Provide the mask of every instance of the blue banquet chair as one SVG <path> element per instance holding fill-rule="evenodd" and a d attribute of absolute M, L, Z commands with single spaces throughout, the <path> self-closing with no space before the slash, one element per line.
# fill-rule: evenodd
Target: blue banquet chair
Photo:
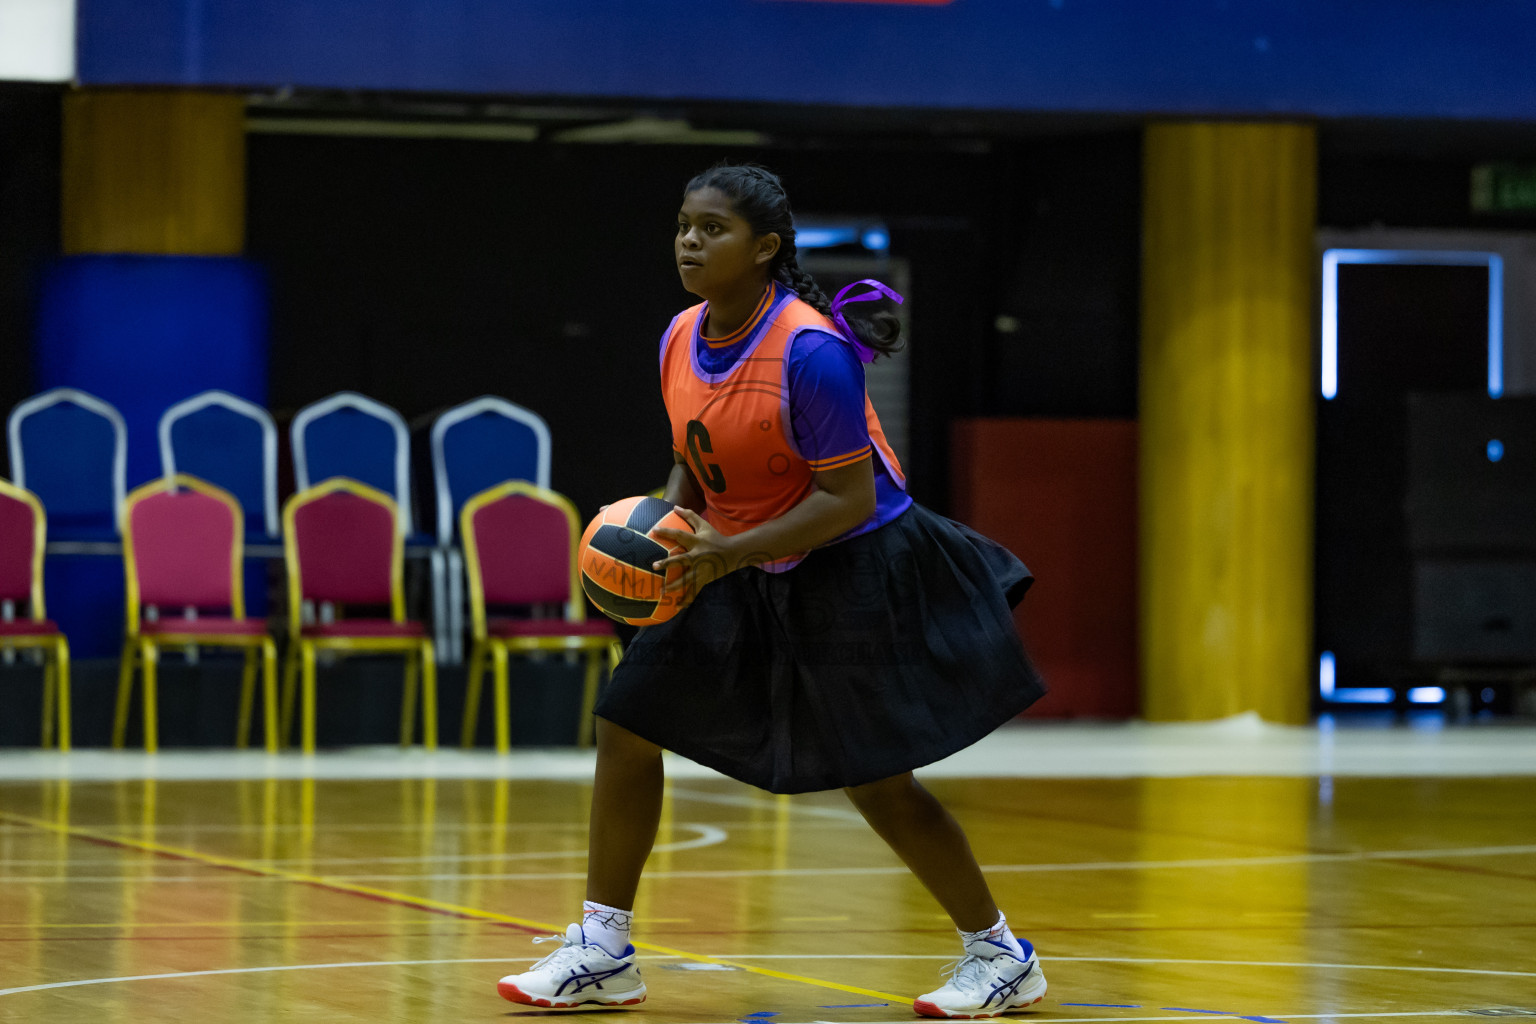
<path fill-rule="evenodd" d="M 277 487 L 278 433 L 271 415 L 261 406 L 221 390 L 208 390 L 177 403 L 162 413 L 158 427 L 162 473 L 169 480 L 179 472 L 190 474 L 221 487 L 236 497 L 249 524 L 250 540 L 277 538 L 280 533 Z"/>
<path fill-rule="evenodd" d="M 432 619 L 439 638 L 445 637 L 448 620 L 447 558 L 430 537 L 415 533 L 411 485 L 409 428 L 402 416 L 391 407 L 354 391 L 341 391 L 301 408 L 289 426 L 297 491 L 305 491 L 336 476 L 351 479 L 385 493 L 393 499 L 397 510 L 397 521 L 407 554 L 428 552 L 431 581 Z M 438 656 L 447 659 L 447 652 L 437 648 Z"/>
<path fill-rule="evenodd" d="M 438 545 L 447 560 L 446 628 L 439 632 L 439 646 L 446 644 L 445 660 L 455 663 L 462 661 L 465 629 L 465 581 L 462 548 L 457 533 L 461 509 L 471 497 L 506 481 L 525 481 L 546 490 L 550 487 L 551 437 L 547 422 L 537 413 L 497 396 L 482 396 L 449 409 L 438 416 L 431 429 L 430 442 L 433 472 Z"/>
<path fill-rule="evenodd" d="M 80 389 L 60 387 L 41 393 L 18 404 L 9 415 L 7 426 L 8 444 L 13 483 L 34 493 L 47 509 L 51 542 L 116 542 L 119 533 L 118 512 L 126 493 L 127 431 L 123 417 L 114 406 Z"/>
<path fill-rule="evenodd" d="M 409 470 L 409 434 L 405 421 L 397 411 L 382 403 L 352 391 L 341 391 L 304 407 L 295 415 L 290 428 L 296 486 L 301 492 L 333 477 L 348 477 L 391 495 L 397 505 L 400 534 L 410 539 L 414 531 Z"/>

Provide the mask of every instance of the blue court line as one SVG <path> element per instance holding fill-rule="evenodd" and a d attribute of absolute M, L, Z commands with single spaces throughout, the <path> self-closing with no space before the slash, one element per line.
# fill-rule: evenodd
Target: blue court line
<path fill-rule="evenodd" d="M 1057 1004 L 1064 1006 L 1079 1006 L 1109 1008 L 1141 1008 L 1141 1004 L 1106 1004 L 1079 1002 L 1064 1002 Z"/>
<path fill-rule="evenodd" d="M 1160 1009 L 1169 1011 L 1226 1016 L 1254 1022 L 1258 1024 L 1288 1024 L 1281 1019 L 1254 1015 L 1243 1015 L 1225 1011 L 1219 1011 L 1189 1008 L 1171 1007 L 1164 1007 Z"/>
<path fill-rule="evenodd" d="M 1168 1011 L 1205 1014 L 1237 1017 L 1237 1014 L 1226 1011 L 1219 1011 L 1189 1008 L 1169 1007 L 1164 1007 L 1160 1009 Z"/>

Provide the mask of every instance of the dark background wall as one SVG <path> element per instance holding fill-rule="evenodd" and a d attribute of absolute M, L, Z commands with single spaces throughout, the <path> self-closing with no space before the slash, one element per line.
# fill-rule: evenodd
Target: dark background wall
<path fill-rule="evenodd" d="M 892 250 L 913 266 L 912 474 L 918 495 L 944 506 L 946 426 L 954 417 L 982 415 L 1135 416 L 1139 215 L 1139 128 L 1079 121 L 1060 130 L 1021 127 L 999 118 L 970 120 L 959 138 L 953 122 L 914 117 L 857 135 L 832 112 L 751 109 L 738 114 L 742 127 L 767 127 L 769 146 L 736 148 L 252 134 L 249 139 L 249 254 L 270 271 L 272 284 L 272 406 L 280 415 L 343 386 L 373 394 L 415 419 L 479 393 L 499 393 L 540 410 L 556 428 L 555 479 L 586 511 L 615 493 L 647 489 L 665 469 L 660 402 L 654 384 L 654 344 L 671 315 L 693 300 L 678 285 L 669 254 L 672 213 L 686 177 L 723 156 L 760 160 L 783 173 L 800 213 L 882 216 L 892 228 Z M 1522 125 L 1361 122 L 1322 126 L 1319 177 L 1319 226 L 1489 227 L 1526 231 L 1536 226 L 1533 216 L 1473 214 L 1468 201 L 1470 168 L 1477 162 L 1536 155 L 1536 129 Z M 6 86 L 0 90 L 0 399 L 6 409 L 33 388 L 28 353 L 37 274 L 58 252 L 59 92 L 51 88 Z"/>
<path fill-rule="evenodd" d="M 0 411 L 7 412 L 32 391 L 30 346 L 37 285 L 43 268 L 58 254 L 60 214 L 59 205 L 60 90 L 53 87 L 12 86 L 0 87 Z"/>
<path fill-rule="evenodd" d="M 673 314 L 697 300 L 680 288 L 670 253 L 675 211 L 687 178 L 721 158 L 760 160 L 781 173 L 799 214 L 869 214 L 890 225 L 892 252 L 912 265 L 912 480 L 919 498 L 944 505 L 949 420 L 959 415 L 1134 415 L 1139 136 L 1121 131 L 960 145 L 916 138 L 855 140 L 801 136 L 768 147 L 728 150 L 679 146 L 588 145 L 251 134 L 249 145 L 249 254 L 270 271 L 273 292 L 271 404 L 280 418 L 339 387 L 364 391 L 423 423 L 432 411 L 483 393 L 501 394 L 546 416 L 554 435 L 553 483 L 589 515 L 604 501 L 659 485 L 670 462 L 656 369 L 656 343 Z M 1012 317 L 1017 329 L 997 331 L 998 316 Z"/>
<path fill-rule="evenodd" d="M 694 300 L 679 287 L 670 260 L 670 232 L 682 182 L 721 157 L 760 160 L 784 174 L 799 213 L 882 216 L 892 229 L 892 251 L 912 264 L 912 451 L 908 462 L 917 495 L 946 508 L 948 425 L 956 417 L 999 415 L 1135 417 L 1136 408 L 1139 233 L 1139 128 L 1130 124 L 1078 122 L 1054 130 L 981 117 L 962 125 L 926 118 L 891 119 L 859 135 L 832 112 L 750 109 L 736 124 L 767 129 L 765 146 L 592 145 L 255 133 L 249 135 L 249 255 L 269 270 L 272 286 L 272 407 L 280 417 L 343 386 L 377 396 L 415 420 L 480 393 L 499 393 L 540 411 L 555 428 L 554 482 L 588 512 L 612 496 L 653 487 L 667 467 L 653 347 L 671 315 Z M 1536 155 L 1536 131 L 1527 126 L 1368 122 L 1322 126 L 1319 174 L 1319 226 L 1488 227 L 1530 231 L 1536 217 L 1471 213 L 1467 192 L 1473 163 Z M 0 87 L 0 402 L 7 409 L 33 389 L 28 354 L 36 275 L 57 254 L 59 95 L 55 88 Z"/>
<path fill-rule="evenodd" d="M 1480 122 L 1468 123 L 1403 121 L 1323 123 L 1319 135 L 1319 223 L 1320 227 L 1484 228 L 1521 231 L 1536 230 L 1536 212 L 1494 213 L 1471 210 L 1471 171 L 1475 164 L 1503 161 L 1526 162 L 1536 160 L 1536 123 L 1527 120 L 1498 123 Z"/>

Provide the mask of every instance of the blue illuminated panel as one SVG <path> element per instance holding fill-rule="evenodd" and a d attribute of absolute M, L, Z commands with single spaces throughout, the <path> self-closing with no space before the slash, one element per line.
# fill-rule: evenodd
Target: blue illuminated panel
<path fill-rule="evenodd" d="M 1395 695 L 1391 688 L 1338 688 L 1326 699 L 1335 703 L 1361 703 L 1384 704 L 1393 702 Z"/>
<path fill-rule="evenodd" d="M 1340 385 L 1338 374 L 1338 268 L 1340 264 L 1371 264 L 1485 266 L 1488 271 L 1489 291 L 1487 317 L 1488 325 L 1487 391 L 1490 397 L 1497 398 L 1503 394 L 1503 259 L 1496 253 L 1425 250 L 1355 249 L 1326 249 L 1323 256 L 1321 347 L 1321 394 L 1324 399 L 1331 400 L 1337 396 Z"/>
<path fill-rule="evenodd" d="M 861 245 L 865 250 L 882 254 L 888 252 L 890 245 L 889 231 L 881 224 L 863 223 L 851 221 L 841 222 L 817 220 L 802 222 L 796 221 L 796 245 L 799 250 L 821 249 L 842 246 Z"/>
<path fill-rule="evenodd" d="M 1319 694 L 1323 701 L 1331 703 L 1366 703 L 1381 704 L 1392 703 L 1396 697 L 1392 688 L 1380 687 L 1337 687 L 1337 671 L 1335 655 L 1330 651 L 1324 651 L 1320 653 L 1319 668 Z"/>

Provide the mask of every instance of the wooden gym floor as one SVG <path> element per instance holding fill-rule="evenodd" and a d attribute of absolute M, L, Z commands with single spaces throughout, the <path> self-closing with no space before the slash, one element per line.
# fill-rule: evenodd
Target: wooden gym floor
<path fill-rule="evenodd" d="M 514 777 L 519 758 L 456 761 L 438 778 L 431 760 L 384 753 L 364 772 L 355 761 L 280 759 L 283 770 L 248 778 L 153 778 L 131 757 L 120 774 L 0 770 L 0 1022 L 395 1022 L 520 1020 L 558 1013 L 502 1002 L 493 983 L 551 949 L 528 941 L 563 927 L 580 908 L 590 763 L 557 777 Z M 1442 772 L 1428 756 L 1415 776 L 1336 774 L 974 778 L 938 771 L 929 784 L 962 820 L 1016 931 L 1037 944 L 1051 988 L 1030 1021 L 1332 1021 L 1477 1015 L 1536 1017 L 1536 773 L 1487 761 L 1488 775 Z M 650 1000 L 626 1011 L 640 1021 L 783 1023 L 910 1021 L 910 997 L 937 985 L 958 944 L 945 917 L 837 793 L 778 798 L 703 772 L 678 772 L 670 785 L 661 834 L 636 912 Z M 1083 772 L 1094 773 L 1095 745 L 1124 746 L 1109 733 L 1068 743 Z M 1531 747 L 1536 732 L 1502 733 L 1510 749 Z M 409 778 L 319 777 L 386 772 L 393 763 Z M 1010 742 L 1031 745 L 1027 728 Z"/>

